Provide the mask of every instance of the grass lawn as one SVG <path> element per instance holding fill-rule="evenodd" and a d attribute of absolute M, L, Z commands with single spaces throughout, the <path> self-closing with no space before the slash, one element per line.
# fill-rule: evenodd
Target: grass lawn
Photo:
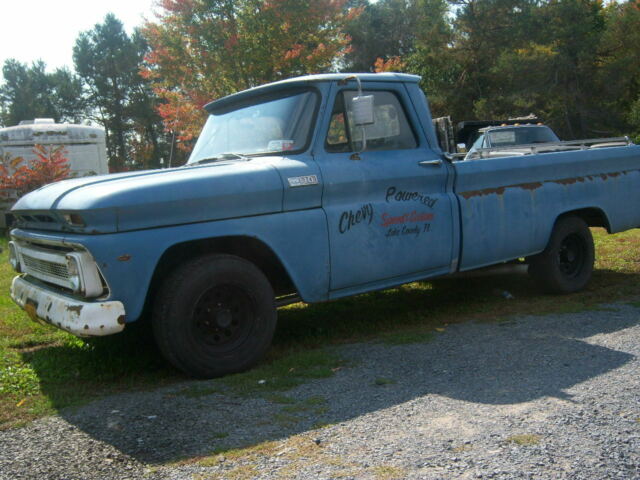
<path fill-rule="evenodd" d="M 597 255 L 595 276 L 585 291 L 567 296 L 542 295 L 526 275 L 447 279 L 416 283 L 324 304 L 311 305 L 297 304 L 281 309 L 274 345 L 265 362 L 252 371 L 222 379 L 220 383 L 242 394 L 257 393 L 258 379 L 268 378 L 270 394 L 290 388 L 308 379 L 329 376 L 340 363 L 339 359 L 319 349 L 326 345 L 362 341 L 380 341 L 391 345 L 416 341 L 428 341 L 446 329 L 447 324 L 470 321 L 500 321 L 517 314 L 565 312 L 596 308 L 603 303 L 617 301 L 637 301 L 640 296 L 640 229 L 611 236 L 600 229 L 593 229 Z M 7 262 L 6 240 L 2 240 L 3 252 L 0 256 L 0 430 L 16 426 L 43 415 L 50 414 L 61 408 L 81 404 L 103 395 L 122 391 L 152 388 L 186 378 L 165 364 L 142 328 L 129 328 L 122 334 L 86 341 L 49 327 L 33 323 L 10 299 L 8 293 L 13 273 Z M 507 289 L 515 298 L 506 300 L 500 293 Z M 203 394 L 194 386 L 193 395 Z"/>

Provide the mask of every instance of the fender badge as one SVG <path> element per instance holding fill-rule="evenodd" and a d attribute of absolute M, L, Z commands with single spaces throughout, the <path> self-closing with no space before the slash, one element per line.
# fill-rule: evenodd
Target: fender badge
<path fill-rule="evenodd" d="M 298 187 L 314 185 L 318 184 L 318 180 L 316 175 L 307 175 L 309 176 L 289 177 L 288 182 L 290 187 Z"/>

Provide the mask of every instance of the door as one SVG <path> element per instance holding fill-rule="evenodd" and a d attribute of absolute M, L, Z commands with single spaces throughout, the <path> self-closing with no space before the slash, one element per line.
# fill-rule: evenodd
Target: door
<path fill-rule="evenodd" d="M 330 117 L 326 122 L 323 148 L 316 148 L 316 157 L 322 173 L 324 189 L 323 206 L 328 223 L 331 263 L 331 291 L 379 282 L 400 283 L 406 278 L 449 271 L 453 255 L 453 227 L 451 198 L 447 194 L 449 167 L 428 145 L 403 83 L 370 83 L 364 94 L 374 96 L 374 124 L 364 127 L 351 127 L 351 103 L 357 92 L 351 88 L 335 86 Z M 365 150 L 354 154 L 366 145 Z"/>

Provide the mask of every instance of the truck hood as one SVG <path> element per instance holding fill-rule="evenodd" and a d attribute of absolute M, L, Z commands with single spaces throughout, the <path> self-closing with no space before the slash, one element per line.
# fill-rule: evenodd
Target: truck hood
<path fill-rule="evenodd" d="M 21 198 L 11 210 L 22 227 L 49 230 L 66 230 L 81 233 L 104 233 L 156 227 L 278 212 L 282 210 L 283 185 L 280 176 L 272 165 L 276 157 L 262 157 L 246 161 L 229 161 L 198 166 L 124 173 L 67 180 L 45 186 Z M 78 212 L 86 224 L 82 227 L 72 227 L 64 221 L 63 214 Z"/>

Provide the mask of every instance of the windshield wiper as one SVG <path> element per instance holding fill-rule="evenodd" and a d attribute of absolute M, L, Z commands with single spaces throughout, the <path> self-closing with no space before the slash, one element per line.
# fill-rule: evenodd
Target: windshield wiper
<path fill-rule="evenodd" d="M 226 152 L 215 156 L 206 158 L 187 164 L 190 165 L 198 165 L 233 159 L 236 159 L 246 161 L 251 160 L 248 156 L 236 153 L 230 152 Z"/>

